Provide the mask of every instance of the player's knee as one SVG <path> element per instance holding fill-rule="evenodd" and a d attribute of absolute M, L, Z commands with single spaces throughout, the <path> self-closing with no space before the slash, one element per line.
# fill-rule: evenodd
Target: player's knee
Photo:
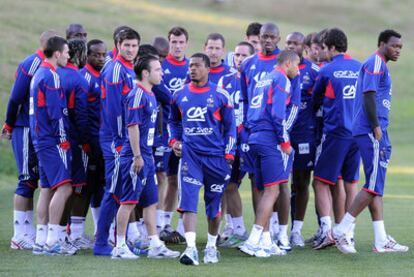
<path fill-rule="evenodd" d="M 34 195 L 34 193 L 35 189 L 30 187 L 24 186 L 18 186 L 15 191 L 15 194 L 25 198 L 32 199 L 33 199 Z"/>

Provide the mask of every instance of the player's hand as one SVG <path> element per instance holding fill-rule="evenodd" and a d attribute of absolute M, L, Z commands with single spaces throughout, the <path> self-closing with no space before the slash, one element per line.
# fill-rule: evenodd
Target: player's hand
<path fill-rule="evenodd" d="M 233 165 L 234 161 L 234 156 L 230 154 L 226 154 L 225 157 L 225 159 L 227 163 L 230 167 Z"/>
<path fill-rule="evenodd" d="M 380 127 L 378 126 L 376 127 L 375 127 L 373 131 L 375 139 L 378 141 L 380 141 L 382 137 L 382 131 Z"/>
<path fill-rule="evenodd" d="M 132 170 L 133 170 L 135 174 L 137 174 L 141 171 L 144 166 L 144 162 L 141 155 L 138 155 L 133 158 Z"/>
<path fill-rule="evenodd" d="M 172 147 L 172 148 L 174 152 L 177 157 L 181 157 L 182 155 L 182 142 L 178 141 L 175 141 Z"/>
<path fill-rule="evenodd" d="M 290 155 L 292 152 L 293 148 L 290 146 L 287 148 L 281 148 L 284 153 L 288 155 Z"/>
<path fill-rule="evenodd" d="M 65 141 L 59 144 L 59 148 L 63 150 L 64 151 L 68 151 L 70 149 L 71 145 L 69 141 Z"/>
<path fill-rule="evenodd" d="M 11 133 L 9 129 L 4 126 L 3 127 L 1 131 L 0 138 L 2 139 L 11 140 L 12 133 Z"/>

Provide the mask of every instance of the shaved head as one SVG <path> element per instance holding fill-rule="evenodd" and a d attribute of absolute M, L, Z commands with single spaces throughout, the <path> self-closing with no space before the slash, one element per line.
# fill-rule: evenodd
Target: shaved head
<path fill-rule="evenodd" d="M 293 32 L 289 34 L 288 34 L 286 38 L 285 45 L 285 49 L 291 50 L 297 53 L 297 56 L 298 54 L 300 58 L 302 58 L 304 47 L 304 43 L 305 37 L 302 33 L 298 32 Z"/>
<path fill-rule="evenodd" d="M 43 51 L 46 47 L 47 45 L 47 42 L 51 37 L 58 36 L 57 32 L 54 30 L 46 30 L 48 31 L 44 31 L 40 36 L 40 40 L 39 38 L 40 43 L 40 47 L 42 48 Z"/>
<path fill-rule="evenodd" d="M 302 43 L 304 43 L 305 38 L 304 34 L 303 34 L 300 32 L 291 32 L 293 33 L 289 33 L 286 38 L 288 40 L 289 38 L 293 38 L 301 42 Z"/>
<path fill-rule="evenodd" d="M 167 39 L 163 37 L 155 37 L 153 41 L 152 46 L 157 50 L 159 58 L 159 61 L 162 63 L 169 52 L 169 43 Z"/>
<path fill-rule="evenodd" d="M 276 24 L 272 23 L 266 23 L 264 24 L 263 24 L 260 30 L 260 34 L 259 38 L 260 40 L 261 50 L 264 55 L 270 55 L 274 52 L 277 47 L 278 42 L 279 44 L 280 38 L 279 29 Z"/>
<path fill-rule="evenodd" d="M 169 48 L 169 43 L 167 39 L 163 37 L 155 37 L 152 44 L 158 51 L 159 52 L 165 52 L 165 50 L 168 54 Z"/>
<path fill-rule="evenodd" d="M 264 24 L 263 24 L 260 30 L 260 33 L 261 35 L 265 33 L 272 33 L 277 35 L 278 37 L 279 35 L 279 29 L 277 25 L 273 23 L 266 23 Z"/>

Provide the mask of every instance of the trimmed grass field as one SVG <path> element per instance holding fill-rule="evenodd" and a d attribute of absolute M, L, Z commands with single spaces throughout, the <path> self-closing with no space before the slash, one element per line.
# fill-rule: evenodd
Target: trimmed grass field
<path fill-rule="evenodd" d="M 281 49 L 286 33 L 299 30 L 305 33 L 331 26 L 341 27 L 348 33 L 349 53 L 362 61 L 375 49 L 378 32 L 386 28 L 395 28 L 402 32 L 405 45 L 399 62 L 389 64 L 393 80 L 393 101 L 390 136 L 394 146 L 385 193 L 385 219 L 387 231 L 399 241 L 411 247 L 409 254 L 380 255 L 370 252 L 373 236 L 371 220 L 365 211 L 358 220 L 356 234 L 358 254 L 354 256 L 343 256 L 334 248 L 316 252 L 309 248 L 294 250 L 286 256 L 267 259 L 250 258 L 233 249 L 221 249 L 222 259 L 218 265 L 186 267 L 175 261 L 156 261 L 143 258 L 137 261 L 113 261 L 108 258 L 94 257 L 87 250 L 74 257 L 34 257 L 29 252 L 9 250 L 9 243 L 12 233 L 12 198 L 15 185 L 15 166 L 9 142 L 0 141 L 0 223 L 0 276 L 45 275 L 69 276 L 73 275 L 82 276 L 138 275 L 149 276 L 221 276 L 225 275 L 240 276 L 258 276 L 289 275 L 300 276 L 347 275 L 366 276 L 379 275 L 407 276 L 414 275 L 414 221 L 413 217 L 414 205 L 414 168 L 412 140 L 414 133 L 412 120 L 414 116 L 414 95 L 412 91 L 414 80 L 411 75 L 414 52 L 412 27 L 414 22 L 411 12 L 414 8 L 413 1 L 341 1 L 337 0 L 307 1 L 292 0 L 270 1 L 227 0 L 224 5 L 213 5 L 211 0 L 141 1 L 134 0 L 70 1 L 25 0 L 19 1 L 3 0 L 0 12 L 0 39 L 3 43 L 0 54 L 0 122 L 4 121 L 4 115 L 15 69 L 19 61 L 36 49 L 38 37 L 43 30 L 53 28 L 63 34 L 65 26 L 72 22 L 80 22 L 88 29 L 88 39 L 101 38 L 107 42 L 108 49 L 112 47 L 111 37 L 113 28 L 124 23 L 134 27 L 142 34 L 144 44 L 150 42 L 153 37 L 166 34 L 172 25 L 182 25 L 189 29 L 190 37 L 189 54 L 201 50 L 207 33 L 219 31 L 225 35 L 229 50 L 243 38 L 245 28 L 250 21 L 273 21 L 279 24 L 282 34 Z M 241 188 L 246 225 L 250 229 L 253 218 L 248 184 L 246 180 Z M 311 198 L 304 227 L 305 238 L 311 236 L 317 228 L 313 205 L 313 198 Z M 201 260 L 206 236 L 206 228 L 203 205 L 200 205 L 198 240 Z M 92 225 L 88 220 L 88 233 L 92 233 Z M 176 249 L 184 250 L 184 246 L 177 246 Z"/>
<path fill-rule="evenodd" d="M 12 232 L 12 195 L 15 181 L 13 177 L 3 176 L 0 182 L 0 193 L 2 201 L 0 203 L 0 266 L 0 276 L 42 275 L 47 274 L 61 276 L 172 276 L 272 276 L 278 275 L 291 276 L 395 276 L 409 276 L 414 274 L 413 262 L 414 258 L 414 225 L 412 215 L 414 208 L 414 188 L 410 181 L 414 176 L 413 172 L 409 173 L 396 173 L 390 174 L 385 199 L 385 219 L 387 231 L 400 242 L 410 246 L 410 251 L 405 254 L 376 254 L 371 251 L 373 237 L 372 224 L 366 211 L 357 219 L 356 238 L 358 255 L 346 256 L 334 248 L 318 251 L 313 250 L 308 247 L 301 249 L 295 249 L 286 256 L 261 259 L 248 257 L 235 249 L 220 249 L 222 257 L 219 264 L 207 266 L 203 264 L 197 267 L 183 266 L 176 260 L 151 260 L 147 258 L 141 258 L 136 261 L 126 261 L 112 260 L 108 257 L 94 257 L 90 251 L 85 251 L 73 257 L 49 257 L 33 256 L 30 252 L 9 250 L 9 242 Z M 200 258 L 206 241 L 206 227 L 203 203 L 199 204 L 200 215 L 197 240 Z M 244 214 L 248 229 L 251 227 L 252 217 L 248 182 L 244 182 L 241 188 L 244 207 Z M 311 199 L 304 227 L 304 237 L 310 237 L 317 227 L 313 206 L 313 197 Z M 183 252 L 185 246 L 174 246 L 173 248 Z M 92 226 L 89 219 L 88 224 L 88 233 L 92 233 Z"/>

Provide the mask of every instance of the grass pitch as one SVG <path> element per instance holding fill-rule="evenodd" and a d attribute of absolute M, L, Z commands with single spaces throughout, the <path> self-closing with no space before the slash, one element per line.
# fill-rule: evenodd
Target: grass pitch
<path fill-rule="evenodd" d="M 393 77 L 393 101 L 390 136 L 394 146 L 385 193 L 385 219 L 387 231 L 401 243 L 408 245 L 411 249 L 408 254 L 380 255 L 371 252 L 373 237 L 371 221 L 366 211 L 357 219 L 356 238 L 358 254 L 353 256 L 342 255 L 334 248 L 316 252 L 308 248 L 294 250 L 286 256 L 263 259 L 250 258 L 233 249 L 220 249 L 222 256 L 219 264 L 206 266 L 188 267 L 180 265 L 178 261 L 157 261 L 144 258 L 134 261 L 115 261 L 102 257 L 93 257 L 89 250 L 73 257 L 35 257 L 28 252 L 10 250 L 9 244 L 12 233 L 12 198 L 15 185 L 15 166 L 9 143 L 0 140 L 0 234 L 0 276 L 74 276 L 272 276 L 276 275 L 311 276 L 350 276 L 414 276 L 414 222 L 413 218 L 414 202 L 414 169 L 412 139 L 414 135 L 412 120 L 414 116 L 414 96 L 411 91 L 414 82 L 410 74 L 414 57 L 412 26 L 414 22 L 411 13 L 414 7 L 413 1 L 341 1 L 337 0 L 312 2 L 295 0 L 269 1 L 228 0 L 221 6 L 213 5 L 211 0 L 141 1 L 134 0 L 70 1 L 56 0 L 15 1 L 4 0 L 0 12 L 0 38 L 2 45 L 0 52 L 0 114 L 4 115 L 15 68 L 19 61 L 36 49 L 38 37 L 42 31 L 52 28 L 63 34 L 65 26 L 72 22 L 82 23 L 87 28 L 89 39 L 100 38 L 107 42 L 108 48 L 112 47 L 111 35 L 114 27 L 124 24 L 134 27 L 141 33 L 144 43 L 151 42 L 153 37 L 166 34 L 172 25 L 182 25 L 189 29 L 190 37 L 189 54 L 201 50 L 207 33 L 219 31 L 225 35 L 228 49 L 232 49 L 237 42 L 243 39 L 245 26 L 252 21 L 275 21 L 281 29 L 282 39 L 279 45 L 283 49 L 283 40 L 286 34 L 292 31 L 312 32 L 331 26 L 341 27 L 348 33 L 349 53 L 362 61 L 375 49 L 378 32 L 386 28 L 394 28 L 402 32 L 405 43 L 399 63 L 390 63 L 390 70 Z M 246 226 L 250 229 L 253 218 L 248 184 L 245 180 L 241 188 Z M 206 228 L 203 203 L 200 203 L 200 215 L 197 240 L 201 259 L 206 237 Z M 311 236 L 317 228 L 313 205 L 311 197 L 303 231 L 305 237 Z M 92 223 L 88 220 L 88 233 L 92 234 Z M 185 246 L 177 246 L 172 248 L 182 251 Z"/>

